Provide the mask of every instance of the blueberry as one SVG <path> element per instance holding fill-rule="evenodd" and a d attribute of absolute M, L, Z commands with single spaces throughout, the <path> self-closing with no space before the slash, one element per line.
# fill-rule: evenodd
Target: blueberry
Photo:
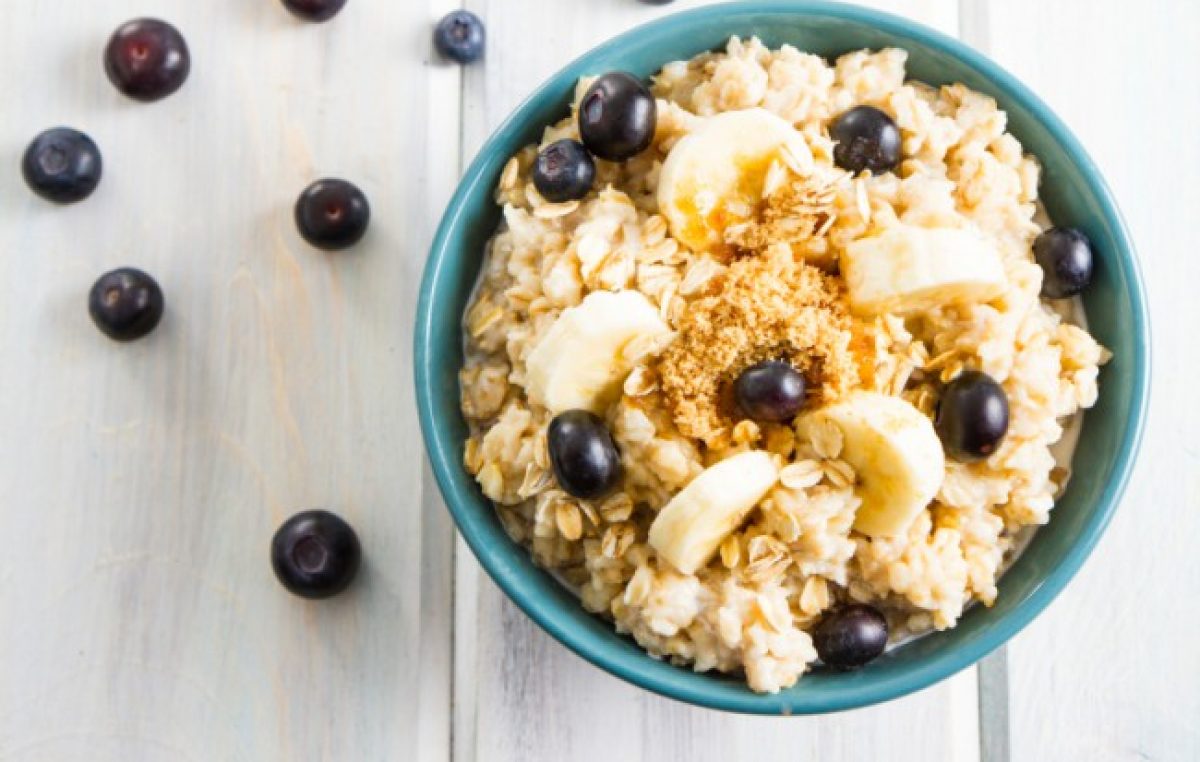
<path fill-rule="evenodd" d="M 93 321 L 104 334 L 117 341 L 131 341 L 147 335 L 158 325 L 164 312 L 165 302 L 163 293 L 157 282 L 146 273 L 136 268 L 127 267 L 114 270 L 103 275 L 94 283 L 89 294 L 88 308 Z"/>
<path fill-rule="evenodd" d="M 1009 422 L 1009 408 L 1007 395 L 999 383 L 986 374 L 978 371 L 964 371 L 946 386 L 938 406 L 935 422 L 935 427 L 947 454 L 960 461 L 969 462 L 981 460 L 993 454 L 1006 434 Z"/>
<path fill-rule="evenodd" d="M 532 171 L 533 182 L 539 193 L 548 201 L 555 203 L 584 198 L 591 189 L 595 178 L 595 163 L 581 142 L 570 139 L 563 139 L 549 145 L 539 152 Z"/>
<path fill-rule="evenodd" d="M 553 470 L 561 488 L 573 496 L 587 499 L 601 497 L 613 489 L 621 477 L 622 469 L 619 452 L 608 429 L 599 417 L 585 410 L 569 410 L 558 415 L 551 422 L 548 429 L 548 450 Z"/>
<path fill-rule="evenodd" d="M 107 76 L 114 86 L 122 93 L 137 100 L 147 102 L 159 100 L 177 91 L 187 79 L 190 69 L 190 53 L 182 34 L 169 23 L 157 19 L 141 18 L 122 24 L 112 35 L 107 45 L 104 57 Z"/>
<path fill-rule="evenodd" d="M 611 161 L 623 161 L 645 150 L 652 142 L 656 127 L 656 102 L 649 90 L 641 81 L 629 73 L 617 71 L 599 76 L 584 94 L 579 106 L 578 123 L 583 144 L 596 156 Z"/>
<path fill-rule="evenodd" d="M 900 131 L 893 119 L 880 109 L 869 106 L 857 106 L 840 115 L 830 128 L 831 136 L 836 143 L 834 151 L 835 162 L 839 167 L 858 175 L 864 168 L 874 174 L 891 171 L 897 167 L 901 159 L 901 136 Z"/>
<path fill-rule="evenodd" d="M 734 382 L 734 394 L 737 405 L 745 415 L 755 420 L 781 422 L 790 420 L 800 411 L 805 401 L 805 378 L 787 362 L 773 360 L 761 362 L 743 371 Z"/>
<path fill-rule="evenodd" d="M 339 516 L 324 510 L 310 510 L 296 514 L 283 523 L 276 532 L 271 542 L 271 561 L 276 577 L 287 590 L 304 598 L 321 599 L 333 596 L 345 590 L 352 582 L 360 568 L 362 552 L 359 540 L 353 529 Z"/>
<path fill-rule="evenodd" d="M 444 57 L 462 64 L 471 63 L 481 58 L 485 49 L 485 29 L 481 19 L 470 11 L 458 10 L 448 14 L 436 25 L 434 33 L 434 45 L 438 52 Z"/>
<path fill-rule="evenodd" d="M 297 201 L 294 210 L 295 221 L 303 238 L 315 247 L 331 251 L 348 248 L 358 242 L 366 232 L 370 218 L 370 209 L 366 196 L 353 183 L 337 179 L 324 179 L 313 183 L 302 192 Z"/>
<path fill-rule="evenodd" d="M 813 641 L 819 657 L 826 665 L 837 669 L 848 670 L 863 666 L 883 653 L 887 645 L 888 627 L 885 617 L 875 608 L 865 604 L 851 604 L 824 616 L 813 632 Z"/>
<path fill-rule="evenodd" d="M 346 0 L 282 0 L 283 4 L 291 13 L 304 20 L 314 22 L 325 22 L 341 11 L 346 4 Z"/>
<path fill-rule="evenodd" d="M 1036 261 L 1044 273 L 1041 294 L 1050 299 L 1067 298 L 1081 293 L 1089 284 L 1092 278 L 1094 263 L 1091 243 L 1085 234 L 1078 229 L 1053 227 L 1043 232 L 1034 240 L 1033 249 Z"/>
<path fill-rule="evenodd" d="M 22 164 L 23 176 L 30 189 L 46 200 L 62 204 L 74 203 L 87 197 L 95 190 L 102 176 L 102 158 L 99 149 L 92 139 L 82 132 L 64 127 L 45 130 L 31 142 L 24 154 Z"/>

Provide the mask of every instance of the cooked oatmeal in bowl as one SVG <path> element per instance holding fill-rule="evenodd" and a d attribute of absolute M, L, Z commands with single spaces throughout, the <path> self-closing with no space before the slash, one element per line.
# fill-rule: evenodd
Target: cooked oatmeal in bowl
<path fill-rule="evenodd" d="M 463 317 L 462 412 L 470 428 L 462 458 L 513 540 L 578 595 L 580 606 L 609 620 L 652 655 L 698 671 L 737 673 L 755 692 L 777 693 L 817 666 L 853 670 L 921 632 L 953 628 L 969 604 L 993 605 L 999 579 L 1035 526 L 1046 524 L 1070 473 L 1070 448 L 1060 444 L 1066 427 L 1098 399 L 1098 368 L 1112 357 L 1087 331 L 1078 295 L 1091 277 L 1091 248 L 1081 232 L 1054 225 L 1038 202 L 1039 162 L 1012 136 L 996 100 L 956 83 L 936 88 L 908 78 L 903 49 L 856 50 L 831 59 L 734 36 L 721 51 L 667 64 L 646 83 L 619 71 L 579 80 L 570 116 L 546 127 L 541 140 L 509 158 L 494 193 L 504 219 L 488 243 L 478 282 Z"/>

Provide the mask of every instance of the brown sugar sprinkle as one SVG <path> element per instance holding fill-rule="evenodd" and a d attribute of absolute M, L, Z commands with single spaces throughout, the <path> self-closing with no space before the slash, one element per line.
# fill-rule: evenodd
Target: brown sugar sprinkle
<path fill-rule="evenodd" d="M 855 357 L 854 348 L 864 348 L 871 343 L 854 339 L 857 331 L 866 330 L 850 319 L 844 296 L 835 279 L 812 266 L 797 260 L 786 244 L 778 244 L 759 254 L 735 260 L 726 272 L 711 282 L 705 295 L 689 303 L 679 322 L 679 337 L 660 357 L 657 372 L 664 397 L 680 432 L 702 440 L 710 447 L 717 447 L 738 419 L 729 396 L 732 383 L 743 369 L 765 359 L 786 359 L 806 376 L 814 403 L 824 403 L 837 399 L 859 383 L 861 359 Z"/>

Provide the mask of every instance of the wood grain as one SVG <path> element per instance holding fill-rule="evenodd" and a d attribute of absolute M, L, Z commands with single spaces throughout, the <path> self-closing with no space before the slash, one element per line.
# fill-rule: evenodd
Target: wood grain
<path fill-rule="evenodd" d="M 321 760 L 448 759 L 450 743 L 452 529 L 423 471 L 410 369 L 412 320 L 424 253 L 458 168 L 458 90 L 458 72 L 429 67 L 429 26 L 448 3 L 354 0 L 334 23 L 308 26 L 292 19 L 278 2 L 159 0 L 88 3 L 23 2 L 0 29 L 0 154 L 0 419 L 3 423 L 0 602 L 0 760 Z M 359 530 L 367 557 L 363 575 L 350 594 L 318 605 L 285 594 L 271 575 L 267 551 L 273 529 L 292 512 L 315 505 L 339 511 Z M 148 10 L 179 25 L 193 50 L 193 75 L 177 96 L 149 106 L 125 100 L 105 81 L 99 54 L 116 25 Z M 73 208 L 56 208 L 31 196 L 14 169 L 27 141 L 41 128 L 69 123 L 91 133 L 105 152 L 106 174 L 96 196 Z M 375 216 L 365 244 L 341 255 L 320 254 L 297 239 L 290 207 L 306 183 L 326 175 L 349 177 L 366 190 Z M 119 346 L 100 335 L 87 320 L 86 293 L 96 275 L 119 265 L 139 265 L 159 278 L 169 311 L 159 330 L 142 342 Z"/>
<path fill-rule="evenodd" d="M 645 694 L 583 663 L 536 628 L 498 592 L 454 533 L 421 454 L 409 360 L 416 291 L 430 236 L 463 163 L 514 105 L 565 61 L 617 32 L 701 0 L 655 6 L 628 0 L 464 0 L 489 26 L 486 64 L 461 70 L 433 60 L 430 25 L 461 0 L 356 0 L 325 26 L 296 23 L 272 0 L 107 0 L 103 3 L 13 0 L 0 29 L 0 345 L 0 655 L 0 761 L 215 760 L 691 761 L 771 758 L 817 760 L 1192 760 L 1200 757 L 1200 659 L 1191 641 L 1200 623 L 1200 562 L 1192 549 L 1200 530 L 1200 408 L 1188 386 L 1198 369 L 1188 332 L 1200 323 L 1190 222 L 1200 202 L 1194 178 L 1200 151 L 1189 131 L 1200 119 L 1200 60 L 1192 41 L 1200 10 L 1191 0 L 1167 0 L 1139 13 L 1117 0 L 1040 3 L 1033 0 L 875 0 L 872 5 L 920 19 L 986 49 L 1049 100 L 1076 129 L 1112 181 L 1140 247 L 1155 316 L 1155 404 L 1138 475 L 1109 533 L 1075 584 L 999 658 L 905 700 L 826 718 L 759 719 L 703 711 Z M 270 574 L 266 549 L 272 531 L 291 512 L 314 505 L 337 509 L 359 529 L 368 557 L 360 585 L 341 599 L 313 605 L 284 594 Z M 195 56 L 192 78 L 178 95 L 152 106 L 124 101 L 106 82 L 98 59 L 107 34 L 120 22 L 149 12 L 181 27 Z M 104 150 L 107 173 L 96 196 L 73 208 L 55 208 L 31 196 L 14 169 L 30 137 L 57 123 L 84 128 Z M 99 273 L 126 263 L 150 270 L 167 290 L 168 316 L 156 334 L 134 345 L 113 345 L 87 322 L 86 291 Z M 305 247 L 293 230 L 290 205 L 305 183 L 332 174 L 361 184 L 374 205 L 372 231 L 357 250 L 330 256 Z"/>
<path fill-rule="evenodd" d="M 1200 275 L 1193 230 L 1200 194 L 1195 178 L 1200 162 L 1200 142 L 1184 137 L 1179 125 L 1200 123 L 1200 55 L 1184 30 L 1200 29 L 1200 6 L 1188 0 L 1171 0 L 1138 10 L 1119 0 L 1094 1 L 1083 14 L 1078 5 L 1012 0 L 987 4 L 992 54 L 1044 97 L 1082 139 L 1114 189 L 1137 244 L 1148 287 L 1154 334 L 1151 418 L 1136 472 L 1122 505 L 1099 547 L 1061 597 L 1008 647 L 1012 759 L 1095 760 L 1196 760 L 1200 754 L 1200 657 L 1194 638 L 1200 627 L 1200 559 L 1194 547 L 1200 535 L 1200 450 L 1195 443 L 1200 414 L 1193 382 L 1200 367 L 1193 346 L 1200 310 L 1195 291 Z"/>
<path fill-rule="evenodd" d="M 692 761 L 777 758 L 827 760 L 973 760 L 978 758 L 977 701 L 973 669 L 926 691 L 883 706 L 821 718 L 786 719 L 737 717 L 690 707 L 645 693 L 595 669 L 559 646 L 514 607 L 479 569 L 469 550 L 460 542 L 457 583 L 455 671 L 455 761 L 548 759 L 647 761 L 673 759 Z M 523 97 L 568 60 L 615 33 L 664 13 L 703 4 L 681 1 L 664 8 L 623 0 L 557 4 L 550 19 L 545 17 L 546 5 L 535 0 L 469 0 L 467 6 L 485 19 L 491 36 L 488 66 L 468 71 L 464 87 L 464 154 L 471 157 L 489 133 Z M 958 28 L 957 4 L 935 0 L 928 2 L 876 2 L 871 5 L 909 15 L 955 34 Z M 553 46 L 529 44 L 528 18 L 538 13 L 558 32 Z"/>

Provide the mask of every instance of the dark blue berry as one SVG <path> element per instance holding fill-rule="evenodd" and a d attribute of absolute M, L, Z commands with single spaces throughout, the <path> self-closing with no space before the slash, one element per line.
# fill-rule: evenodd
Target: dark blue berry
<path fill-rule="evenodd" d="M 786 361 L 764 361 L 744 370 L 734 382 L 734 394 L 737 405 L 747 417 L 762 421 L 783 422 L 794 418 L 805 403 L 805 381 L 803 376 Z"/>
<path fill-rule="evenodd" d="M 549 145 L 540 151 L 534 165 L 532 175 L 534 184 L 540 194 L 548 201 L 555 203 L 584 198 L 591 189 L 595 178 L 595 163 L 582 143 L 571 139 L 563 139 Z"/>
<path fill-rule="evenodd" d="M 353 529 L 339 516 L 324 510 L 310 510 L 296 514 L 283 523 L 276 532 L 271 543 L 271 561 L 276 577 L 286 589 L 299 596 L 311 599 L 324 599 L 340 593 L 350 585 L 360 568 L 362 553 L 359 540 Z"/>
<path fill-rule="evenodd" d="M 885 617 L 873 607 L 862 604 L 853 604 L 841 608 L 825 616 L 813 631 L 813 642 L 821 661 L 828 666 L 846 671 L 863 666 L 883 653 L 887 645 L 888 627 Z"/>
<path fill-rule="evenodd" d="M 434 46 L 442 56 L 462 64 L 472 63 L 482 57 L 485 47 L 485 31 L 483 23 L 479 17 L 469 11 L 459 10 L 447 14 L 436 26 L 434 32 Z"/>
<path fill-rule="evenodd" d="M 978 371 L 964 371 L 945 387 L 938 407 L 934 426 L 947 454 L 959 461 L 970 462 L 981 460 L 993 454 L 1006 434 L 1009 423 L 1009 408 L 1007 395 L 1001 385 L 988 375 Z"/>
<path fill-rule="evenodd" d="M 595 80 L 581 99 L 578 114 L 578 125 L 583 143 L 593 155 L 611 161 L 623 161 L 645 150 L 652 142 L 656 128 L 656 101 L 645 84 L 629 73 L 618 71 L 605 74 Z"/>
<path fill-rule="evenodd" d="M 880 109 L 869 106 L 857 106 L 840 115 L 830 129 L 831 136 L 836 143 L 834 157 L 836 164 L 847 171 L 857 174 L 865 169 L 875 174 L 891 171 L 897 167 L 901 159 L 901 133 L 893 119 Z"/>
<path fill-rule="evenodd" d="M 370 208 L 366 197 L 359 188 L 344 180 L 334 179 L 323 179 L 314 183 L 304 190 L 296 202 L 294 213 L 296 223 L 300 233 L 312 246 L 327 250 L 338 250 L 350 247 L 359 241 L 365 233 L 370 219 Z"/>
<path fill-rule="evenodd" d="M 345 5 L 347 0 L 282 0 L 285 7 L 296 16 L 304 20 L 314 22 L 325 22 L 340 12 Z"/>
<path fill-rule="evenodd" d="M 1055 227 L 1045 231 L 1036 238 L 1033 247 L 1035 258 L 1044 273 L 1041 294 L 1050 299 L 1066 298 L 1080 294 L 1089 284 L 1093 275 L 1094 259 L 1090 241 L 1082 231 L 1072 228 L 1059 228 Z"/>
<path fill-rule="evenodd" d="M 157 19 L 144 18 L 126 22 L 114 32 L 107 45 L 104 57 L 106 73 L 114 86 L 125 95 L 140 101 L 155 101 L 166 97 L 177 91 L 184 83 L 190 71 L 190 55 L 186 42 L 180 32 L 169 23 Z"/>
<path fill-rule="evenodd" d="M 569 494 L 584 499 L 598 498 L 610 492 L 620 479 L 623 471 L 618 450 L 609 430 L 598 416 L 583 410 L 570 410 L 560 414 L 551 421 L 548 430 L 548 450 L 553 470 L 561 488 Z"/>
<path fill-rule="evenodd" d="M 88 307 L 93 322 L 108 337 L 121 342 L 136 340 L 150 333 L 160 323 L 165 307 L 165 300 L 161 288 L 153 278 L 139 269 L 126 267 L 106 273 L 95 282 L 89 294 Z"/>
<path fill-rule="evenodd" d="M 22 170 L 25 181 L 33 191 L 44 199 L 61 204 L 74 203 L 87 197 L 95 190 L 102 176 L 102 157 L 96 144 L 86 134 L 70 128 L 61 127 L 48 130 L 37 136 L 26 149 L 22 162 Z"/>

